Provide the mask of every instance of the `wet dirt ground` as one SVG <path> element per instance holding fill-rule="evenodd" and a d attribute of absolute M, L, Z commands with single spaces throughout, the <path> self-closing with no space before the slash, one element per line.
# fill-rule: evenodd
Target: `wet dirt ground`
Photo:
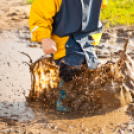
<path fill-rule="evenodd" d="M 24 61 L 28 61 L 30 60 L 19 52 L 23 52 L 28 53 L 34 61 L 43 55 L 43 51 L 39 48 L 32 48 L 28 47 L 29 43 L 29 36 L 26 41 L 24 35 L 28 32 L 19 32 L 18 30 L 27 25 L 28 21 L 26 14 L 28 13 L 21 9 L 29 9 L 29 7 L 19 0 L 13 1 L 5 1 L 1 0 L 0 3 L 0 13 L 1 11 L 0 18 L 0 30 L 0 80 L 0 134 L 4 133 L 11 134 L 9 133 L 32 134 L 50 134 L 54 133 L 63 134 L 100 134 L 98 133 L 107 134 L 134 134 L 134 120 L 133 116 L 134 111 L 134 107 L 133 103 L 122 108 L 109 111 L 104 111 L 100 110 L 91 114 L 76 114 L 59 112 L 55 110 L 55 107 L 49 107 L 43 103 L 39 102 L 34 102 L 30 103 L 26 102 L 25 96 L 28 96 L 31 89 L 31 81 L 29 69 L 28 65 L 21 63 Z M 105 32 L 102 38 L 102 43 L 98 46 L 96 51 L 99 58 L 102 63 L 104 63 L 110 58 L 110 53 L 112 50 L 115 54 L 114 60 L 118 59 L 118 56 L 116 56 L 116 52 L 120 49 L 122 49 L 123 41 L 119 38 L 126 37 L 129 31 L 132 32 L 131 28 L 126 32 L 127 34 L 122 34 L 125 32 L 118 32 L 120 33 L 115 35 L 118 36 L 117 44 L 113 46 L 107 44 L 107 41 L 112 44 L 113 39 L 115 39 L 112 31 L 108 32 Z M 134 37 L 132 37 L 128 47 L 127 53 L 133 57 L 134 43 Z M 18 12 L 23 11 L 19 15 L 15 15 L 16 9 Z"/>
<path fill-rule="evenodd" d="M 0 50 L 1 48 L 0 57 L 0 133 L 15 133 L 38 134 L 59 133 L 64 134 L 62 133 L 68 134 L 72 133 L 73 134 L 77 133 L 78 134 L 89 134 L 89 133 L 93 134 L 106 133 L 104 134 L 121 133 L 121 134 L 125 133 L 129 134 L 134 133 L 134 121 L 132 117 L 133 109 L 133 104 L 126 114 L 128 106 L 126 106 L 120 109 L 116 109 L 112 111 L 103 111 L 95 112 L 89 115 L 83 114 L 78 114 L 64 113 L 56 111 L 54 107 L 50 108 L 43 103 L 37 102 L 27 103 L 25 97 L 28 96 L 31 86 L 31 82 L 29 69 L 27 65 L 21 62 L 30 60 L 19 52 L 26 52 L 31 56 L 34 61 L 43 55 L 43 51 L 39 48 L 31 48 L 27 47 L 27 42 L 21 40 L 17 32 L 12 32 L 6 31 L 0 34 Z M 102 61 L 103 63 L 107 61 L 105 57 Z M 103 44 L 99 46 L 102 46 L 106 48 Z M 129 48 L 131 45 L 129 43 Z"/>

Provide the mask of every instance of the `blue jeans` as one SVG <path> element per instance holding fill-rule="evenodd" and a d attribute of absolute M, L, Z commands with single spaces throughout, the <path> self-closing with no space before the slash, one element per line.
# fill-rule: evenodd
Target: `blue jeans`
<path fill-rule="evenodd" d="M 61 63 L 60 66 L 60 72 L 59 77 L 63 79 L 64 82 L 68 82 L 72 80 L 75 76 L 77 76 L 81 69 L 79 69 L 75 68 L 63 63 Z M 83 64 L 86 64 L 86 61 L 84 60 Z"/>

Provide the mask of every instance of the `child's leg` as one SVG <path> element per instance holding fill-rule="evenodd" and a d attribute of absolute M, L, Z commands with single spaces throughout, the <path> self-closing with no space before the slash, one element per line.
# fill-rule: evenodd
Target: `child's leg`
<path fill-rule="evenodd" d="M 66 64 L 62 63 L 60 66 L 60 72 L 59 76 L 64 82 L 68 82 L 72 80 L 76 75 L 77 77 L 77 75 L 80 70 L 72 67 Z"/>
<path fill-rule="evenodd" d="M 80 69 L 76 69 L 70 66 L 63 63 L 60 65 L 60 75 L 59 73 L 60 79 L 60 83 L 59 88 L 61 88 L 63 86 L 65 85 L 63 84 L 70 81 L 78 74 L 79 70 Z M 59 94 L 60 98 L 59 96 L 56 102 L 56 109 L 60 111 L 69 112 L 69 107 L 67 106 L 63 106 L 63 104 L 61 98 L 64 99 L 66 96 L 66 94 L 64 90 L 64 86 L 62 89 L 62 90 L 59 91 Z"/>
<path fill-rule="evenodd" d="M 80 71 L 80 69 L 76 69 L 76 68 L 70 66 L 63 63 L 60 65 L 60 75 L 59 73 L 60 79 L 60 87 L 58 88 L 62 88 L 61 87 L 65 85 L 63 84 L 70 81 L 76 76 L 77 76 Z M 57 110 L 67 112 L 69 112 L 69 107 L 68 106 L 64 106 L 63 107 L 62 100 L 60 99 L 61 96 L 63 100 L 66 96 L 66 94 L 64 90 L 64 88 L 64 86 L 62 91 L 61 89 L 59 92 L 59 95 L 60 97 L 59 96 L 56 102 L 56 106 Z M 85 64 L 84 62 L 83 64 Z"/>

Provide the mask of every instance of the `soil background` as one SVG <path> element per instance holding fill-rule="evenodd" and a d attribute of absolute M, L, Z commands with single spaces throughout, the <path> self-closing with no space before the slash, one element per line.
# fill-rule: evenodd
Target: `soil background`
<path fill-rule="evenodd" d="M 56 111 L 55 108 L 49 108 L 44 104 L 39 102 L 27 103 L 25 97 L 28 96 L 31 89 L 31 80 L 30 76 L 29 67 L 23 62 L 27 62 L 30 60 L 19 52 L 24 52 L 29 54 L 34 61 L 43 55 L 43 51 L 38 47 L 29 47 L 29 45 L 33 45 L 30 41 L 30 37 L 28 25 L 28 20 L 30 8 L 30 5 L 26 5 L 26 0 L 0 0 L 0 63 L 0 133 L 11 133 L 34 134 L 50 134 L 54 133 L 63 134 L 100 134 L 98 133 L 107 134 L 111 134 L 115 133 L 122 134 L 134 134 L 134 123 L 133 116 L 134 108 L 133 103 L 120 109 L 116 109 L 112 111 L 98 112 L 90 115 L 65 113 Z M 117 60 L 119 58 L 117 54 L 118 51 L 123 49 L 123 47 L 125 40 L 131 32 L 132 36 L 128 46 L 127 52 L 133 59 L 134 41 L 134 26 L 125 27 L 127 26 L 118 26 L 112 28 L 108 30 L 104 28 L 102 39 L 100 45 L 96 47 L 96 52 L 102 63 L 104 63 L 110 58 L 111 50 L 113 53 L 113 60 Z M 114 41 L 115 45 L 112 45 Z"/>

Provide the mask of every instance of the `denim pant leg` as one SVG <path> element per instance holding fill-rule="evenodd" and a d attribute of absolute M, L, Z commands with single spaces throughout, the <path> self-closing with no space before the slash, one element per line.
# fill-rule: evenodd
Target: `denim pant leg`
<path fill-rule="evenodd" d="M 65 81 L 63 82 L 68 82 L 72 80 L 78 73 L 80 70 L 81 69 L 77 69 L 70 66 L 66 64 L 62 63 L 61 62 L 60 68 L 60 72 L 59 77 L 63 79 Z"/>

